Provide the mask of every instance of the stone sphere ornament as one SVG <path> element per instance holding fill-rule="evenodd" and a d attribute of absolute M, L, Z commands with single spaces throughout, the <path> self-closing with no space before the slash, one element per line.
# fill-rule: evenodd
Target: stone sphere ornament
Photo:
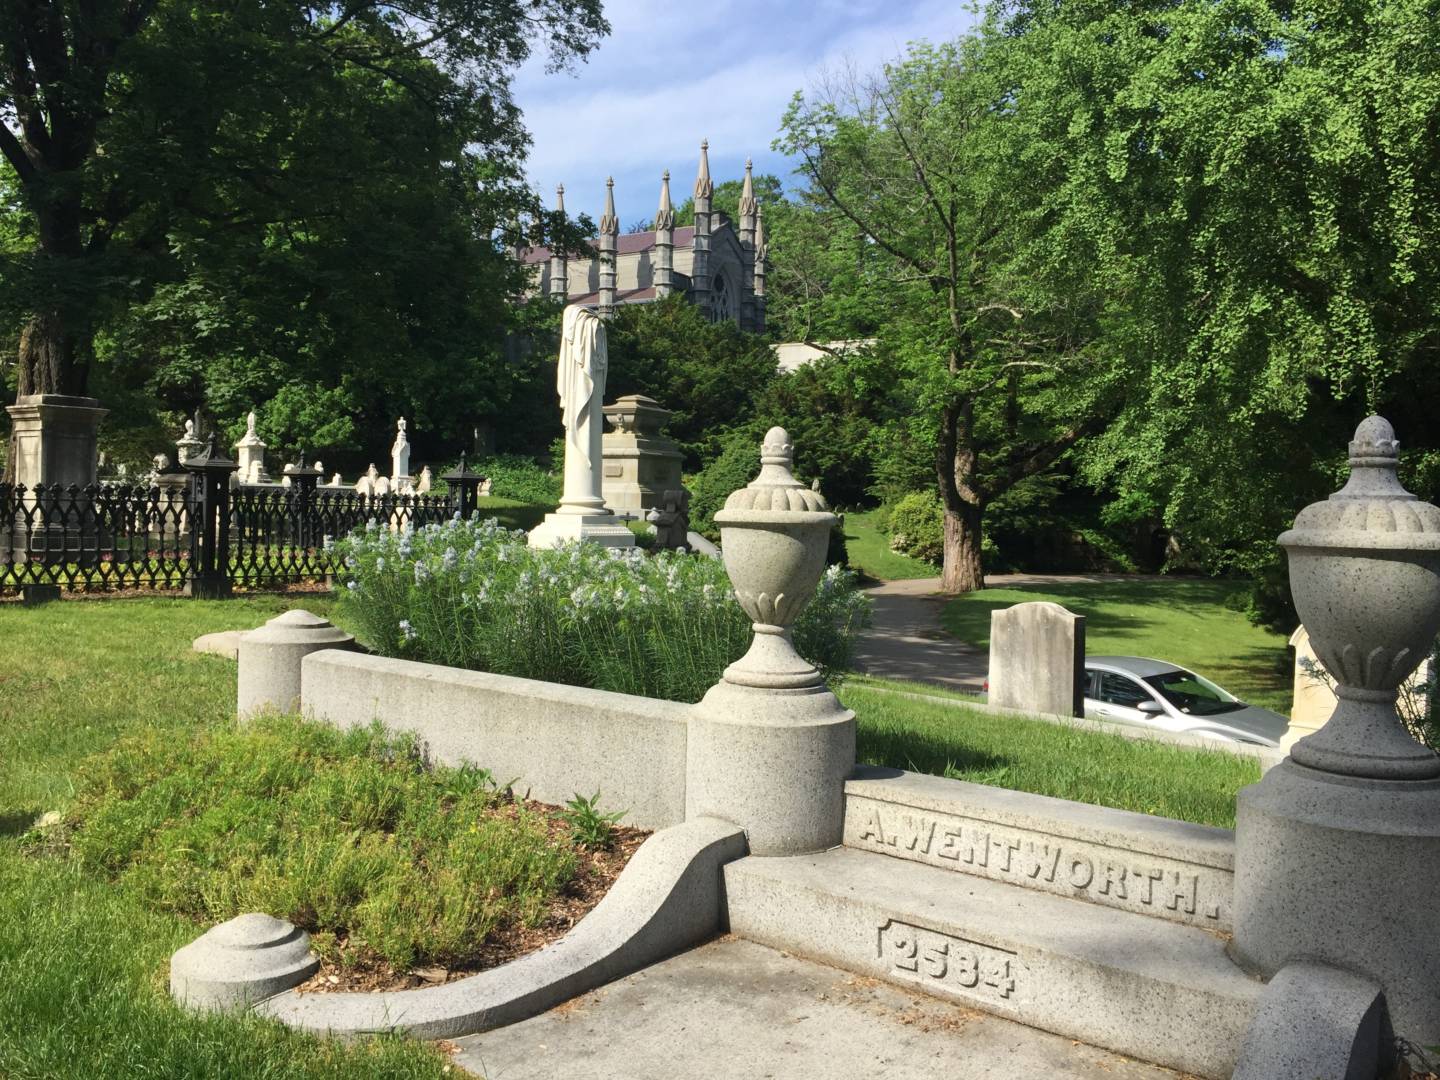
<path fill-rule="evenodd" d="M 1396 709 L 1399 687 L 1427 656 L 1440 630 L 1440 509 L 1405 491 L 1396 474 L 1399 445 L 1389 421 L 1375 415 L 1361 422 L 1349 447 L 1350 476 L 1342 490 L 1305 508 L 1278 541 L 1287 554 L 1293 599 L 1316 654 L 1334 680 L 1339 706 L 1321 729 L 1293 745 L 1290 756 L 1299 764 L 1339 775 L 1396 780 L 1420 780 L 1440 777 L 1440 756 L 1411 737 Z"/>

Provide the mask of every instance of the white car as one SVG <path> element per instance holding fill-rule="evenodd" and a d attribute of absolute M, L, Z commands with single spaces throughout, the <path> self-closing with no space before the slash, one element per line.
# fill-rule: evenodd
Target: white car
<path fill-rule="evenodd" d="M 1087 718 L 1276 748 L 1289 725 L 1288 719 L 1274 712 L 1247 704 L 1198 674 L 1168 662 L 1148 658 L 1121 656 L 1088 656 L 1085 661 L 1085 714 Z"/>

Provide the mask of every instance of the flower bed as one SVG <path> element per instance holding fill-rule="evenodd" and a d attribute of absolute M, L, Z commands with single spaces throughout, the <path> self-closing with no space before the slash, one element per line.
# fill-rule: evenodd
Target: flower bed
<path fill-rule="evenodd" d="M 368 647 L 389 656 L 685 702 L 698 701 L 748 646 L 752 634 L 720 561 L 665 551 L 654 555 L 578 543 L 544 551 L 528 548 L 524 533 L 507 530 L 492 520 L 475 519 L 394 532 L 371 525 L 339 543 L 347 573 L 342 595 L 342 612 Z M 849 665 L 854 636 L 868 616 L 869 601 L 855 589 L 853 575 L 831 566 L 793 629 L 798 650 L 830 679 L 838 678 Z"/>

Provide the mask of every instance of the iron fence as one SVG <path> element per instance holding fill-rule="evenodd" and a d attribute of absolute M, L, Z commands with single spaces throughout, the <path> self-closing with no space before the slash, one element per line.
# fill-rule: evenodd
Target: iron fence
<path fill-rule="evenodd" d="M 0 595 L 14 594 L 34 586 L 93 592 L 139 589 L 182 590 L 197 596 L 225 596 L 235 587 L 258 589 L 326 578 L 339 570 L 328 543 L 373 520 L 390 528 L 419 527 L 472 509 L 479 478 L 463 470 L 450 494 L 441 496 L 396 494 L 369 496 L 350 490 L 320 488 L 310 470 L 296 470 L 289 485 L 229 486 L 234 463 L 202 458 L 186 465 L 191 475 L 154 485 L 24 486 L 0 484 Z"/>

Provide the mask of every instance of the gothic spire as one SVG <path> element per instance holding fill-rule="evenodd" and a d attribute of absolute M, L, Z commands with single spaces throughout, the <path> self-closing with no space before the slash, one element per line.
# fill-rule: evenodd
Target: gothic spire
<path fill-rule="evenodd" d="M 768 255 L 768 248 L 765 236 L 763 221 L 763 210 L 757 203 L 756 210 L 756 225 L 754 245 L 757 273 L 763 276 L 763 264 Z"/>
<path fill-rule="evenodd" d="M 667 169 L 662 176 L 660 199 L 654 226 L 655 230 L 669 230 L 673 228 L 674 222 L 674 212 L 671 200 L 670 189 L 670 174 Z"/>
<path fill-rule="evenodd" d="M 741 218 L 752 217 L 756 214 L 757 204 L 754 193 L 752 174 L 753 164 L 751 158 L 746 159 L 742 191 L 738 207 Z"/>
<path fill-rule="evenodd" d="M 611 176 L 607 181 L 607 187 L 605 208 L 599 223 L 599 232 L 604 235 L 617 236 L 619 231 L 613 195 L 614 180 Z"/>
<path fill-rule="evenodd" d="M 713 184 L 711 178 L 708 160 L 708 140 L 702 140 L 700 150 L 699 169 L 695 185 L 694 194 L 696 199 L 710 199 L 713 195 Z"/>
<path fill-rule="evenodd" d="M 565 191 L 563 183 L 556 186 L 556 210 L 563 215 L 565 210 L 564 199 L 564 195 Z"/>

